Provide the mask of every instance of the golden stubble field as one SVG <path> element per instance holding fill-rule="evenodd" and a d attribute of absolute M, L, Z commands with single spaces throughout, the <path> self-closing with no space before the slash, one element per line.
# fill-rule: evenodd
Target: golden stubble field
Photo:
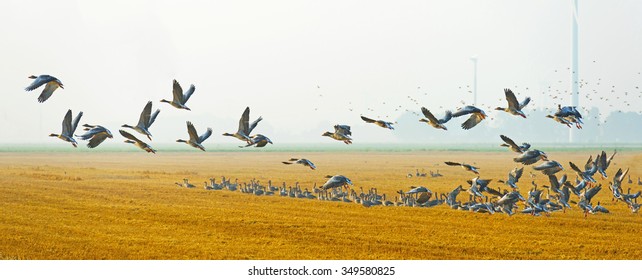
<path fill-rule="evenodd" d="M 613 204 L 607 185 L 595 199 L 611 210 L 611 214 L 591 215 L 586 219 L 579 209 L 538 217 L 520 214 L 510 217 L 500 213 L 493 215 L 452 210 L 443 205 L 432 208 L 384 207 L 365 208 L 359 204 L 278 197 L 257 196 L 227 191 L 206 191 L 201 187 L 207 178 L 225 176 L 245 181 L 254 178 L 264 183 L 269 179 L 279 185 L 284 181 L 291 185 L 297 182 L 311 190 L 313 183 L 324 184 L 326 175 L 342 174 L 354 181 L 356 189 L 376 187 L 391 198 L 398 189 L 408 190 L 410 185 L 423 185 L 435 192 L 447 192 L 474 176 L 457 167 L 445 167 L 444 160 L 475 162 L 484 178 L 503 179 L 511 168 L 516 167 L 509 152 L 434 152 L 390 153 L 378 152 L 328 153 L 316 152 L 294 153 L 269 152 L 209 153 L 161 153 L 154 155 L 137 152 L 104 152 L 92 151 L 84 153 L 0 153 L 0 259 L 642 259 L 642 217 L 629 211 L 623 203 Z M 642 174 L 642 152 L 619 152 L 607 173 L 612 174 L 620 167 L 630 167 L 634 184 L 624 183 L 624 188 L 641 189 L 636 183 L 638 175 Z M 568 169 L 568 160 L 583 164 L 590 154 L 597 154 L 598 150 L 589 152 L 550 152 L 549 157 L 563 163 L 570 178 L 575 178 Z M 287 166 L 279 163 L 291 157 L 304 157 L 314 161 L 319 170 L 313 171 L 299 165 Z M 406 174 L 416 170 L 441 170 L 443 178 L 406 178 Z M 174 183 L 186 177 L 200 188 L 194 189 L 179 188 Z M 530 187 L 529 166 L 519 185 L 524 196 Z M 539 185 L 548 183 L 544 175 L 535 178 Z M 467 194 L 462 193 L 459 200 L 468 200 Z"/>

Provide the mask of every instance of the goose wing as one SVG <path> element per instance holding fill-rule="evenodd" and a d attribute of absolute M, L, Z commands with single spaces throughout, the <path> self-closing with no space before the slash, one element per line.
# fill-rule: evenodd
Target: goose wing
<path fill-rule="evenodd" d="M 351 135 L 351 127 L 347 125 L 334 125 L 335 133 L 337 133 L 342 134 L 348 136 L 346 135 Z"/>
<path fill-rule="evenodd" d="M 149 101 L 148 102 L 144 108 L 140 115 L 138 125 L 136 126 L 147 128 L 149 123 L 150 123 L 151 111 L 152 103 L 153 102 Z"/>
<path fill-rule="evenodd" d="M 160 109 L 157 109 L 151 116 L 147 125 L 148 129 L 153 124 L 156 119 L 156 118 L 160 112 Z"/>
<path fill-rule="evenodd" d="M 448 161 L 447 162 L 443 162 L 446 164 L 452 166 L 460 166 L 463 164 L 454 162 Z"/>
<path fill-rule="evenodd" d="M 427 108 L 423 107 L 422 106 L 421 110 L 423 114 L 430 122 L 435 123 L 441 123 L 436 118 Z M 452 113 L 451 116 L 452 118 Z"/>
<path fill-rule="evenodd" d="M 594 168 L 594 164 L 592 156 L 592 154 L 587 161 L 584 167 L 585 171 L 589 172 L 588 171 Z M 596 157 L 596 162 L 599 161 L 599 154 L 597 159 Z"/>
<path fill-rule="evenodd" d="M 514 93 L 509 89 L 504 89 L 507 102 L 508 102 L 508 107 L 515 110 L 518 110 L 520 105 L 519 104 L 516 98 Z"/>
<path fill-rule="evenodd" d="M 192 84 L 191 84 L 188 90 L 183 94 L 182 95 L 182 104 L 185 104 L 190 98 L 195 91 L 195 86 Z"/>
<path fill-rule="evenodd" d="M 48 82 L 42 92 L 39 96 L 37 101 L 41 103 L 47 100 L 59 86 L 58 85 L 58 84 L 52 81 L 50 82 Z"/>
<path fill-rule="evenodd" d="M 583 172 L 573 163 L 569 161 L 569 164 L 573 170 L 577 172 L 579 174 L 583 174 Z"/>
<path fill-rule="evenodd" d="M 316 166 L 310 161 L 306 159 L 304 159 L 308 166 L 312 169 L 316 169 Z"/>
<path fill-rule="evenodd" d="M 83 116 L 83 112 L 82 111 L 77 114 L 77 115 L 74 119 L 72 124 L 70 128 L 71 129 L 69 134 L 67 135 L 72 136 L 76 129 L 82 116 Z"/>
<path fill-rule="evenodd" d="M 200 136 L 199 135 L 198 142 L 201 143 L 210 137 L 212 133 L 212 128 L 207 128 L 206 132 Z"/>
<path fill-rule="evenodd" d="M 628 167 L 627 169 L 618 176 L 617 177 L 617 173 L 614 179 L 615 180 L 617 180 L 621 185 L 621 183 L 624 179 L 628 173 L 629 169 Z"/>
<path fill-rule="evenodd" d="M 191 122 L 187 121 L 187 128 L 190 139 L 190 141 L 198 142 L 199 137 L 196 130 L 194 126 Z"/>
<path fill-rule="evenodd" d="M 460 126 L 464 129 L 467 130 L 472 128 L 482 121 L 483 119 L 481 115 L 476 113 L 474 113 Z"/>
<path fill-rule="evenodd" d="M 249 135 L 255 128 L 262 119 L 262 117 L 260 117 L 258 118 L 250 124 L 248 130 L 247 134 Z"/>
<path fill-rule="evenodd" d="M 66 135 L 68 136 L 72 135 L 71 129 L 72 125 L 72 113 L 71 109 L 69 109 L 66 114 L 63 120 L 62 125 L 62 135 Z"/>
<path fill-rule="evenodd" d="M 130 140 L 141 143 L 143 142 L 131 134 L 123 130 L 119 130 L 119 133 L 124 137 Z"/>
<path fill-rule="evenodd" d="M 97 133 L 99 134 L 95 134 L 89 141 L 87 145 L 87 147 L 91 148 L 95 148 L 96 147 L 100 144 L 107 138 L 108 138 L 109 134 L 105 133 Z"/>
<path fill-rule="evenodd" d="M 453 115 L 452 111 L 448 110 L 445 113 L 445 114 L 444 118 L 440 119 L 439 118 L 439 123 L 442 124 L 447 123 L 451 118 L 452 120 Z"/>
<path fill-rule="evenodd" d="M 181 104 L 183 104 L 183 92 L 182 88 L 178 82 L 174 79 L 173 82 L 173 102 Z"/>
<path fill-rule="evenodd" d="M 377 121 L 372 119 L 371 119 L 364 116 L 361 116 L 361 119 L 368 123 L 373 123 Z"/>
<path fill-rule="evenodd" d="M 24 89 L 27 91 L 31 91 L 34 90 L 42 85 L 55 80 L 57 79 L 53 77 L 48 75 L 40 75 L 28 86 Z"/>
<path fill-rule="evenodd" d="M 239 120 L 238 134 L 239 134 L 247 136 L 249 135 L 248 129 L 249 131 L 249 118 L 250 108 L 248 107 L 247 106 Z"/>
<path fill-rule="evenodd" d="M 530 97 L 526 97 L 519 105 L 519 110 L 521 110 L 526 106 L 528 105 L 531 100 L 531 98 Z"/>
<path fill-rule="evenodd" d="M 462 108 L 457 111 L 451 116 L 456 117 L 457 117 L 472 113 L 478 111 L 479 109 L 473 106 L 472 106 L 469 105 Z"/>

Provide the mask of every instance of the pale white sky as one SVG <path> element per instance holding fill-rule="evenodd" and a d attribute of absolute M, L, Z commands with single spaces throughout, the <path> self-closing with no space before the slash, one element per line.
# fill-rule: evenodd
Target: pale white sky
<path fill-rule="evenodd" d="M 207 127 L 214 128 L 213 142 L 236 143 L 236 139 L 220 136 L 224 132 L 235 132 L 241 112 L 250 105 L 252 120 L 261 115 L 265 119 L 254 132 L 268 135 L 275 142 L 332 142 L 320 135 L 337 123 L 353 125 L 354 138 L 361 142 L 398 142 L 407 140 L 361 121 L 359 115 L 384 118 L 393 121 L 406 109 L 418 111 L 422 105 L 438 112 L 461 105 L 460 100 L 473 103 L 468 86 L 472 86 L 473 68 L 469 56 L 478 55 L 478 98 L 483 107 L 504 106 L 503 88 L 510 87 L 521 97 L 531 95 L 535 107 L 550 107 L 558 102 L 541 93 L 551 87 L 562 92 L 569 89 L 570 39 L 570 1 L 556 0 L 540 1 L 120 1 L 0 1 L 0 80 L 3 86 L 3 100 L 0 104 L 0 143 L 53 143 L 58 140 L 46 136 L 60 131 L 62 119 L 67 109 L 85 112 L 81 123 L 102 124 L 116 134 L 121 124 L 135 124 L 146 102 L 151 99 L 161 112 L 151 130 L 157 143 L 165 143 L 187 137 L 185 121 L 192 121 L 200 133 Z M 585 1 L 579 1 L 580 43 L 580 78 L 587 82 L 581 93 L 595 95 L 593 102 L 581 99 L 580 104 L 598 107 L 603 110 L 639 110 L 642 63 L 642 1 Z M 42 105 L 36 100 L 41 90 L 24 92 L 32 74 L 48 74 L 58 77 L 66 85 Z M 171 98 L 172 81 L 175 77 L 185 89 L 193 82 L 197 90 L 188 103 L 191 112 L 178 110 L 158 100 Z M 621 96 L 609 104 L 596 97 Z M 623 106 L 622 99 L 636 105 Z M 408 96 L 419 101 L 417 106 Z"/>

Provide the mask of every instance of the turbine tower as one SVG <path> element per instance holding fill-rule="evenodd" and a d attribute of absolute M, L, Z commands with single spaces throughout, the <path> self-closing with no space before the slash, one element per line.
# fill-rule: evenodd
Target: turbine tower
<path fill-rule="evenodd" d="M 571 46 L 571 65 L 570 69 L 571 73 L 571 106 L 579 106 L 579 92 L 578 69 L 578 4 L 578 0 L 570 0 L 571 4 L 572 13 L 571 24 L 572 33 Z M 572 126 L 569 130 L 569 143 L 573 143 L 575 139 L 574 140 L 573 133 L 574 135 Z"/>

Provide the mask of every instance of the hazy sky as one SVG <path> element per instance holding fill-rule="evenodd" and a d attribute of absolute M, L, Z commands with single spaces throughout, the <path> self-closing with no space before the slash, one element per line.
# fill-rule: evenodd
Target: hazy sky
<path fill-rule="evenodd" d="M 208 126 L 214 130 L 212 141 L 220 143 L 240 143 L 236 139 L 220 136 L 224 132 L 235 132 L 239 116 L 246 106 L 250 106 L 252 120 L 261 115 L 264 119 L 255 131 L 269 136 L 274 142 L 333 142 L 320 135 L 337 123 L 352 125 L 355 142 L 418 142 L 422 139 L 399 139 L 394 133 L 362 122 L 358 115 L 383 118 L 393 121 L 407 109 L 418 111 L 422 105 L 438 112 L 472 102 L 472 55 L 478 55 L 478 100 L 485 108 L 505 105 L 502 88 L 512 88 L 520 99 L 527 95 L 533 97 L 533 107 L 549 107 L 559 103 L 548 95 L 569 90 L 571 4 L 562 0 L 535 1 L 131 1 L 0 1 L 0 80 L 3 85 L 3 100 L 0 104 L 0 143 L 63 143 L 46 135 L 60 132 L 62 119 L 67 109 L 85 112 L 81 123 L 103 124 L 115 134 L 123 123 L 135 125 L 146 102 L 151 99 L 161 112 L 151 130 L 157 143 L 164 143 L 187 137 L 185 121 L 192 120 L 200 134 Z M 580 103 L 605 110 L 640 111 L 642 80 L 642 1 L 587 1 L 579 1 L 580 78 L 584 81 Z M 66 85 L 42 105 L 36 100 L 42 88 L 32 92 L 24 92 L 32 74 L 48 74 L 58 77 Z M 178 110 L 158 100 L 171 98 L 172 79 L 177 79 L 185 89 L 195 83 L 196 91 L 187 104 L 193 111 Z M 118 134 L 112 145 L 123 142 Z M 589 94 L 594 97 L 591 102 L 583 97 Z M 559 94 L 569 104 L 570 97 Z"/>

